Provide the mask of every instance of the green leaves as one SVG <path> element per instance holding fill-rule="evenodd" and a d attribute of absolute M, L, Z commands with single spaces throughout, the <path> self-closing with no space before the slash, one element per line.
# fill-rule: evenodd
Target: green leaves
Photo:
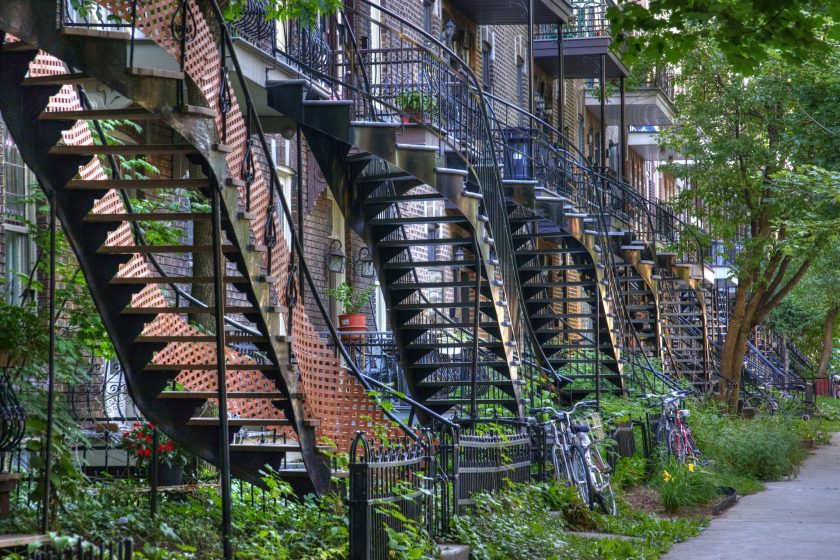
<path fill-rule="evenodd" d="M 343 8 L 342 0 L 270 0 L 266 5 L 266 19 L 284 21 L 298 20 L 302 27 L 311 29 L 317 25 L 319 16 L 332 14 Z M 224 14 L 226 19 L 232 21 L 238 19 L 244 15 L 248 0 L 230 0 L 225 7 Z"/>
<path fill-rule="evenodd" d="M 811 60 L 818 60 L 830 50 L 829 41 L 838 38 L 839 9 L 833 3 L 820 0 L 704 0 L 651 0 L 647 9 L 640 4 L 626 2 L 608 9 L 607 14 L 611 22 L 614 48 L 623 50 L 628 61 L 632 62 L 643 56 L 653 55 L 675 63 L 681 61 L 701 43 L 708 42 L 720 51 L 727 63 L 736 71 L 749 74 L 755 72 L 762 64 L 775 57 L 793 64 Z"/>

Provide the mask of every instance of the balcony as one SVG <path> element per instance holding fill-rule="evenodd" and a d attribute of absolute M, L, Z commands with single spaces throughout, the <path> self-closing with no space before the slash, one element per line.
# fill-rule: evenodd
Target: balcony
<path fill-rule="evenodd" d="M 451 0 L 450 4 L 463 13 L 469 19 L 479 25 L 528 25 L 528 3 L 513 3 L 508 0 Z M 549 24 L 554 25 L 559 20 L 566 24 L 572 18 L 572 6 L 565 0 L 535 0 L 534 5 L 534 22 L 538 24 Z"/>
<path fill-rule="evenodd" d="M 614 4 L 613 0 L 587 2 L 579 1 L 573 2 L 573 16 L 568 26 L 564 28 L 563 38 L 564 48 L 563 59 L 565 79 L 591 79 L 600 77 L 600 62 L 603 54 L 605 61 L 605 70 L 607 79 L 628 76 L 628 69 L 622 62 L 618 54 L 610 51 L 611 40 L 609 22 L 606 18 L 606 9 Z M 535 63 L 551 75 L 559 75 L 559 62 L 558 39 L 555 25 L 541 25 L 535 38 L 534 47 Z"/>
<path fill-rule="evenodd" d="M 646 161 L 666 161 L 680 158 L 680 154 L 672 149 L 660 147 L 657 138 L 659 131 L 657 126 L 649 125 L 644 126 L 631 126 L 628 137 L 628 148 L 634 151 Z"/>
<path fill-rule="evenodd" d="M 654 70 L 646 74 L 637 87 L 631 84 L 625 94 L 625 124 L 631 126 L 668 126 L 673 125 L 675 121 L 673 74 L 669 68 Z M 619 125 L 621 116 L 621 101 L 619 92 L 614 92 L 606 99 L 606 121 L 608 125 Z M 585 99 L 586 107 L 596 114 L 600 108 L 600 98 L 591 88 L 586 94 Z"/>

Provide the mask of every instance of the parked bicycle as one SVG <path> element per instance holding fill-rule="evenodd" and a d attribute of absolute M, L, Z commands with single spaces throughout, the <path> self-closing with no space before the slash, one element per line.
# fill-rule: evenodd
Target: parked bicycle
<path fill-rule="evenodd" d="M 573 415 L 580 408 L 590 408 L 598 405 L 595 401 L 580 401 L 569 411 L 559 411 L 549 406 L 532 410 L 539 417 L 548 417 L 548 421 L 542 422 L 532 421 L 544 430 L 551 441 L 551 447 L 548 454 L 552 462 L 555 480 L 566 481 L 575 487 L 584 503 L 594 510 L 596 505 L 604 512 L 610 515 L 616 515 L 616 499 L 610 483 L 610 469 L 602 457 L 596 444 L 590 436 L 590 425 L 583 423 L 575 423 Z"/>
<path fill-rule="evenodd" d="M 654 406 L 659 406 L 659 418 L 655 435 L 656 442 L 663 446 L 665 450 L 684 465 L 689 458 L 694 462 L 700 460 L 702 455 L 690 429 L 684 419 L 689 418 L 690 411 L 680 407 L 681 400 L 692 393 L 678 389 L 662 395 L 645 395 L 641 398 L 649 401 L 654 400 L 658 401 Z"/>

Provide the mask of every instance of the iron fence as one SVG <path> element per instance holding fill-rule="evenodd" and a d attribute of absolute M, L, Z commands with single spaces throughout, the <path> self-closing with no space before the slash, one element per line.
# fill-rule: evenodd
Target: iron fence
<path fill-rule="evenodd" d="M 507 434 L 491 429 L 487 434 L 461 434 L 458 444 L 458 509 L 474 504 L 473 496 L 480 492 L 494 492 L 504 488 L 507 482 L 522 483 L 530 481 L 531 469 L 531 436 L 529 432 Z"/>
<path fill-rule="evenodd" d="M 382 442 L 378 448 L 367 440 L 362 432 L 358 432 L 350 448 L 349 487 L 350 560 L 384 560 L 389 557 L 388 536 L 386 528 L 399 532 L 405 531 L 411 525 L 418 529 L 430 530 L 432 526 L 434 486 L 432 471 L 432 445 L 427 437 L 414 442 Z"/>
<path fill-rule="evenodd" d="M 33 560 L 131 560 L 133 556 L 133 542 L 131 538 L 126 537 L 110 540 L 102 540 L 98 539 L 90 541 L 78 536 L 73 537 L 59 536 L 53 538 L 49 543 L 32 548 L 25 553 L 25 558 Z"/>

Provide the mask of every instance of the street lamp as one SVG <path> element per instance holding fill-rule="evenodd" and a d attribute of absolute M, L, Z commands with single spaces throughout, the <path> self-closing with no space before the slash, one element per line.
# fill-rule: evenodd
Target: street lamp
<path fill-rule="evenodd" d="M 337 273 L 341 273 L 345 271 L 346 256 L 342 250 L 342 243 L 338 240 L 333 239 L 330 243 L 328 251 L 325 256 L 325 261 L 330 272 Z"/>

